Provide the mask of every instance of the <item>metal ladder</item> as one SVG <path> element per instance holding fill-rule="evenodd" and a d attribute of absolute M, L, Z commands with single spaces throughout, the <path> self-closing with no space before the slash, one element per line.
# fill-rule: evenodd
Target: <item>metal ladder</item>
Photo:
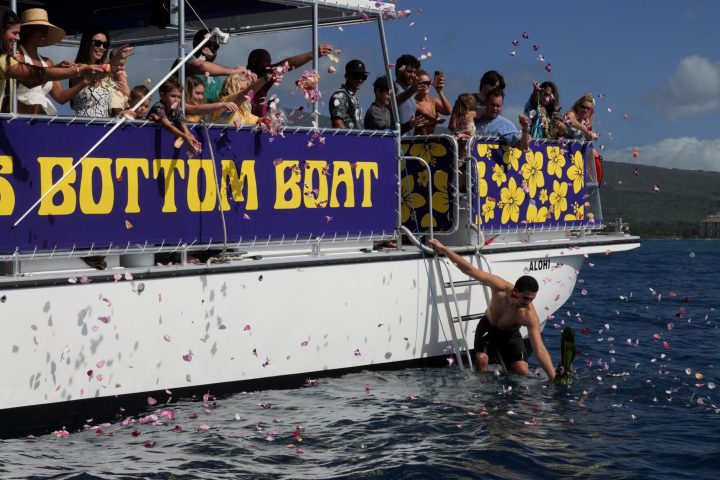
<path fill-rule="evenodd" d="M 485 312 L 463 315 L 461 313 L 457 296 L 456 287 L 463 287 L 477 285 L 481 285 L 486 299 L 486 304 L 489 305 L 491 297 L 488 287 L 476 280 L 471 278 L 467 280 L 457 281 L 453 281 L 450 272 L 450 268 L 446 263 L 441 261 L 439 256 L 436 252 L 434 259 L 445 306 L 447 324 L 450 330 L 456 357 L 461 368 L 465 368 L 461 353 L 464 348 L 469 368 L 472 368 L 472 359 L 470 355 L 470 348 L 465 333 L 465 329 L 461 326 L 460 330 L 462 338 L 458 339 L 456 334 L 455 325 L 464 322 L 480 320 Z M 478 268 L 482 270 L 483 255 L 477 249 L 474 254 L 477 261 Z M 454 316 L 451 307 L 450 297 L 452 297 L 452 302 L 456 313 Z M 444 281 L 446 277 L 448 281 Z M 443 272 L 444 266 L 445 274 Z"/>
<path fill-rule="evenodd" d="M 469 321 L 481 318 L 482 314 L 465 315 L 461 315 L 455 287 L 479 284 L 476 280 L 470 280 L 458 282 L 453 282 L 448 265 L 440 260 L 440 256 L 437 253 L 434 257 L 438 281 L 438 286 L 442 293 L 446 314 L 446 323 L 450 331 L 455 355 L 458 363 L 461 369 L 465 368 L 462 352 L 464 349 L 468 368 L 472 368 L 472 360 L 470 354 L 470 347 L 468 344 L 464 328 L 460 327 L 461 337 L 459 340 L 456 331 L 455 326 L 463 321 Z M 457 315 L 453 315 L 450 298 L 451 297 Z M 441 315 L 438 310 L 438 317 Z M 445 273 L 442 272 L 444 267 Z"/>

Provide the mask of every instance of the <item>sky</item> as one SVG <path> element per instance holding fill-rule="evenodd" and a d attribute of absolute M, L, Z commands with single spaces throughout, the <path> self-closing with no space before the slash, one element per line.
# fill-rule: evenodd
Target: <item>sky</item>
<path fill-rule="evenodd" d="M 447 83 L 446 94 L 452 104 L 459 93 L 476 92 L 482 73 L 493 68 L 503 74 L 507 83 L 504 115 L 517 123 L 517 117 L 530 94 L 533 81 L 550 80 L 557 83 L 564 112 L 583 94 L 590 91 L 596 98 L 595 128 L 606 160 L 676 168 L 720 171 L 720 57 L 719 0 L 674 1 L 670 0 L 545 1 L 511 0 L 490 3 L 483 0 L 397 0 L 397 9 L 411 11 L 410 16 L 385 22 L 389 50 L 392 61 L 401 54 L 427 55 L 422 67 L 430 72 L 443 70 Z M 363 59 L 371 75 L 359 94 L 364 109 L 373 102 L 372 79 L 385 73 L 376 23 L 324 28 L 319 33 L 320 42 L 329 43 L 340 50 L 336 73 L 328 73 L 329 59 L 320 60 L 321 86 L 326 99 L 343 82 L 344 63 L 355 58 Z M 217 62 L 228 66 L 245 65 L 249 50 L 261 47 L 270 50 L 274 61 L 311 49 L 310 31 L 291 31 L 282 33 L 235 37 L 219 51 Z M 127 67 L 131 85 L 145 83 L 145 78 L 159 79 L 166 73 L 178 51 L 174 45 L 138 47 Z M 275 91 L 284 106 L 291 108 L 304 104 L 294 82 L 301 72 L 291 72 Z M 74 58 L 74 50 L 52 46 L 43 52 L 55 61 Z M 327 105 L 321 105 L 321 112 L 327 114 Z M 632 157 L 636 146 L 639 156 Z"/>

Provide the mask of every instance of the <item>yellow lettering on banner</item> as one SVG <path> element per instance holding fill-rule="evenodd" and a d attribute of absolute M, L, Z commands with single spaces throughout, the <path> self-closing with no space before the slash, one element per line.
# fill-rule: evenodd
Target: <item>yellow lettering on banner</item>
<path fill-rule="evenodd" d="M 77 195 L 75 190 L 72 186 L 76 179 L 76 171 L 72 170 L 64 180 L 58 183 L 55 187 L 41 202 L 38 211 L 38 215 L 67 215 L 71 214 L 75 211 L 77 200 Z M 62 170 L 58 179 L 72 168 L 73 160 L 71 157 L 38 157 L 37 160 L 40 166 L 40 194 L 43 195 L 50 190 L 55 182 L 53 178 L 53 172 L 57 166 Z M 61 203 L 57 204 L 53 201 L 58 194 L 62 194 L 62 199 Z"/>
<path fill-rule="evenodd" d="M 114 186 L 111 169 L 112 165 L 112 159 L 108 158 L 96 158 L 88 157 L 83 160 L 81 166 L 82 172 L 80 180 L 79 201 L 81 211 L 86 214 L 107 214 L 112 211 L 114 203 Z M 96 203 L 93 188 L 93 175 L 95 170 L 99 170 L 101 183 L 100 190 L 100 198 Z"/>
<path fill-rule="evenodd" d="M 146 180 L 149 176 L 149 171 L 148 160 L 144 158 L 118 158 L 116 161 L 116 179 L 121 179 L 125 170 L 126 174 L 127 193 L 127 203 L 125 207 L 125 213 L 139 213 L 141 210 L 139 204 L 139 176 L 138 172 L 141 171 Z"/>
<path fill-rule="evenodd" d="M 164 170 L 164 190 L 165 194 L 162 212 L 169 213 L 177 211 L 175 200 L 175 171 L 177 171 L 181 179 L 185 179 L 185 161 L 178 159 L 153 159 L 153 178 L 156 179 L 160 176 L 160 171 Z"/>
<path fill-rule="evenodd" d="M 4 178 L 0 177 L 0 215 L 8 216 L 12 214 L 15 206 L 15 195 L 11 184 Z M 8 175 L 13 173 L 12 157 L 8 156 L 0 156 L 0 175 Z"/>
<path fill-rule="evenodd" d="M 241 162 L 240 172 L 238 176 L 236 163 L 231 160 L 222 160 L 221 187 L 221 208 L 224 212 L 230 210 L 227 189 L 229 183 L 232 197 L 235 202 L 241 202 L 245 201 L 243 194 L 243 188 L 246 187 L 247 200 L 245 206 L 245 210 L 258 210 L 257 182 L 255 172 L 255 160 L 245 160 Z"/>
<path fill-rule="evenodd" d="M 363 196 L 361 206 L 362 208 L 372 207 L 372 175 L 376 180 L 378 177 L 378 166 L 377 162 L 356 162 L 356 178 L 360 178 L 363 177 Z"/>
<path fill-rule="evenodd" d="M 279 162 L 275 165 L 276 175 L 276 199 L 274 209 L 295 209 L 300 207 L 302 202 L 302 193 L 299 185 L 301 178 L 300 166 L 298 160 L 284 160 Z M 287 181 L 285 172 L 290 170 L 290 175 Z M 288 192 L 290 196 L 288 199 Z"/>
<path fill-rule="evenodd" d="M 327 161 L 321 160 L 307 160 L 304 165 L 305 169 L 304 176 L 304 204 L 306 208 L 311 208 L 326 207 L 328 200 L 328 183 L 327 176 L 322 172 L 327 166 Z M 319 182 L 316 188 L 313 179 L 316 174 Z"/>
<path fill-rule="evenodd" d="M 217 199 L 217 187 L 212 160 L 206 159 L 188 159 L 188 174 L 187 197 L 188 207 L 191 212 L 205 212 L 214 210 Z M 202 200 L 200 198 L 200 171 L 203 172 L 205 187 L 205 194 Z"/>
<path fill-rule="evenodd" d="M 332 180 L 332 186 L 329 206 L 332 208 L 338 208 L 340 205 L 337 196 L 338 189 L 341 185 L 345 185 L 345 190 L 346 198 L 343 207 L 347 208 L 351 208 L 355 207 L 355 199 L 354 184 L 351 164 L 347 161 L 335 161 L 333 164 L 334 170 Z"/>

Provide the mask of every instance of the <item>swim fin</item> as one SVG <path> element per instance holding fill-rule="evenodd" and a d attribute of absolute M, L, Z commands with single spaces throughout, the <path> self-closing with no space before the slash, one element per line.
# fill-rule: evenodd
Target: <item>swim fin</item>
<path fill-rule="evenodd" d="M 576 347 L 574 330 L 570 327 L 565 327 L 562 332 L 560 337 L 561 349 L 561 358 L 559 363 L 556 368 L 556 374 L 554 382 L 558 384 L 569 385 L 572 383 L 572 377 L 574 373 L 572 366 L 575 357 Z"/>

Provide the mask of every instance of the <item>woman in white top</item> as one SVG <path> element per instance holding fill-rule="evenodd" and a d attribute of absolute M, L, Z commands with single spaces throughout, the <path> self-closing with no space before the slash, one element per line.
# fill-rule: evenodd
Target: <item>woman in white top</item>
<path fill-rule="evenodd" d="M 46 68 L 55 66 L 50 59 L 38 55 L 38 48 L 56 44 L 65 37 L 65 31 L 51 24 L 48 20 L 47 12 L 43 9 L 33 8 L 23 12 L 21 19 L 20 41 L 18 45 L 18 53 L 23 57 L 24 63 Z M 32 87 L 19 83 L 17 89 L 18 113 L 57 115 L 57 111 L 50 98 L 61 104 L 65 104 L 83 87 L 79 84 L 75 88 L 65 89 L 60 81 L 54 80 Z"/>

